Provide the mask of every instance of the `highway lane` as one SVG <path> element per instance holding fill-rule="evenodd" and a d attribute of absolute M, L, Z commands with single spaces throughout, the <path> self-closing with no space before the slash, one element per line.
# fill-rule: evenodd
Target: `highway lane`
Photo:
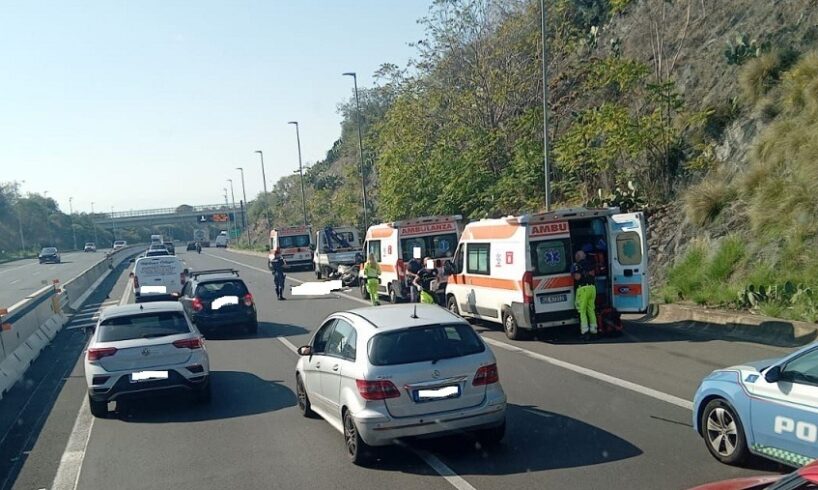
<path fill-rule="evenodd" d="M 27 259 L 0 264 L 0 303 L 0 307 L 10 307 L 30 294 L 49 284 L 56 278 L 63 283 L 75 277 L 104 257 L 104 251 L 101 250 L 95 253 L 86 253 L 82 252 L 66 253 L 61 255 L 62 263 L 58 264 L 39 264 L 37 259 Z"/>
<path fill-rule="evenodd" d="M 382 452 L 380 460 L 370 468 L 359 468 L 346 463 L 341 435 L 323 421 L 302 419 L 295 408 L 293 373 L 296 356 L 278 337 L 296 346 L 307 343 L 314 328 L 329 312 L 360 306 L 356 293 L 319 298 L 293 298 L 282 303 L 271 298 L 272 281 L 262 258 L 209 249 L 201 255 L 186 253 L 181 256 L 195 269 L 230 266 L 238 268 L 258 300 L 261 324 L 259 338 L 215 339 L 207 341 L 214 373 L 214 401 L 210 407 L 196 407 L 183 398 L 126 404 L 111 418 L 93 422 L 77 488 L 221 488 L 300 488 L 326 486 L 345 488 L 452 488 L 427 463 L 429 453 L 470 488 L 686 488 L 698 483 L 754 473 L 716 463 L 690 428 L 690 410 L 541 360 L 545 356 L 602 372 L 689 400 L 701 373 L 745 355 L 778 353 L 752 344 L 678 338 L 643 327 L 633 327 L 632 336 L 616 343 L 586 345 L 572 342 L 569 337 L 554 341 L 506 342 L 501 332 L 478 325 L 478 330 L 492 341 L 523 348 L 539 357 L 494 346 L 503 384 L 509 396 L 509 432 L 504 446 L 487 452 L 467 436 L 412 443 L 412 449 L 395 448 Z M 51 414 L 17 481 L 19 488 L 48 487 L 57 470 L 53 446 L 73 420 L 61 423 Z M 81 362 L 77 362 L 55 407 L 73 406 L 75 415 L 84 395 Z M 291 279 L 312 279 L 309 273 L 293 273 Z M 124 292 L 124 272 L 114 294 Z M 674 374 L 670 380 L 661 379 L 669 372 Z"/>

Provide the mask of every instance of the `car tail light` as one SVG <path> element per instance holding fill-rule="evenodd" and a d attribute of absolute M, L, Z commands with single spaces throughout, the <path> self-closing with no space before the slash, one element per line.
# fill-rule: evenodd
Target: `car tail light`
<path fill-rule="evenodd" d="M 97 361 L 105 357 L 109 357 L 115 355 L 117 351 L 117 348 L 111 347 L 107 347 L 103 348 L 89 348 L 87 352 L 87 359 L 92 362 Z"/>
<path fill-rule="evenodd" d="M 252 294 L 248 293 L 245 295 L 244 295 L 243 299 L 245 306 L 249 306 L 248 307 L 253 305 L 253 298 Z"/>
<path fill-rule="evenodd" d="M 475 376 L 473 382 L 473 386 L 487 385 L 499 382 L 499 375 L 496 363 L 479 368 Z"/>
<path fill-rule="evenodd" d="M 133 287 L 134 289 L 138 289 L 139 287 L 139 283 L 138 276 L 134 275 L 133 278 Z"/>
<path fill-rule="evenodd" d="M 192 306 L 193 310 L 197 312 L 202 311 L 204 307 L 201 301 L 198 297 L 194 297 L 192 301 Z"/>
<path fill-rule="evenodd" d="M 523 276 L 522 282 L 523 290 L 524 304 L 533 304 L 533 275 L 531 271 L 527 271 Z"/>
<path fill-rule="evenodd" d="M 173 345 L 178 348 L 199 349 L 203 347 L 203 342 L 200 336 L 195 338 L 185 339 L 178 340 L 173 342 Z"/>
<path fill-rule="evenodd" d="M 405 276 L 405 265 L 403 260 L 399 258 L 396 265 L 396 269 L 399 279 L 403 280 Z"/>
<path fill-rule="evenodd" d="M 400 397 L 400 393 L 396 386 L 391 381 L 385 380 L 377 380 L 373 381 L 365 380 L 356 380 L 357 387 L 362 397 L 366 400 L 383 400 L 391 398 L 396 398 Z"/>

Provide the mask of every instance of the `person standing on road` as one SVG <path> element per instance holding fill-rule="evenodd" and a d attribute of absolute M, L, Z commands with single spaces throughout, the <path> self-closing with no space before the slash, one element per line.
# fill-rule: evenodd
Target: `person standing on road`
<path fill-rule="evenodd" d="M 281 300 L 285 300 L 283 294 L 286 276 L 284 273 L 284 269 L 286 262 L 281 255 L 280 249 L 276 249 L 274 252 L 274 257 L 271 261 L 272 275 L 273 273 L 277 299 Z"/>
<path fill-rule="evenodd" d="M 576 288 L 575 297 L 575 302 L 580 318 L 580 332 L 584 340 L 589 340 L 591 335 L 596 336 L 598 332 L 597 327 L 597 322 L 595 310 L 596 296 L 596 289 L 594 277 L 595 264 L 590 260 L 582 250 L 578 250 L 575 255 L 575 262 L 572 267 L 572 275 L 574 279 Z"/>
<path fill-rule="evenodd" d="M 367 262 L 364 267 L 364 275 L 366 279 L 366 287 L 373 307 L 380 305 L 378 287 L 379 287 L 381 271 L 379 266 L 375 258 L 374 254 L 369 254 Z"/>
<path fill-rule="evenodd" d="M 420 302 L 426 304 L 436 304 L 435 292 L 430 288 L 433 281 L 437 276 L 437 270 L 435 267 L 434 261 L 427 257 L 424 260 L 425 267 L 420 270 L 416 275 L 414 283 L 420 292 Z"/>
<path fill-rule="evenodd" d="M 406 264 L 406 281 L 410 294 L 410 301 L 414 303 L 418 302 L 419 289 L 416 287 L 415 282 L 418 274 L 423 267 L 418 257 L 414 257 Z"/>

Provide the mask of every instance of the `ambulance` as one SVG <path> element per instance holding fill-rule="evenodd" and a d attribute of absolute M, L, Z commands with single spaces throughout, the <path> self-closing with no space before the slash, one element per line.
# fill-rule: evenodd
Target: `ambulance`
<path fill-rule="evenodd" d="M 445 266 L 449 275 L 446 291 L 446 304 L 449 310 L 464 317 L 479 319 L 502 324 L 508 337 L 515 340 L 523 337 L 535 330 L 577 324 L 579 319 L 575 306 L 575 290 L 571 270 L 576 251 L 583 249 L 596 265 L 597 311 L 607 308 L 616 313 L 646 311 L 649 303 L 646 224 L 642 213 L 620 214 L 618 208 L 594 209 L 577 208 L 551 212 L 476 221 L 465 226 L 453 260 Z"/>
<path fill-rule="evenodd" d="M 414 257 L 434 259 L 441 272 L 439 283 L 442 288 L 444 283 L 442 271 L 443 264 L 454 256 L 455 251 L 462 228 L 462 215 L 451 215 L 410 219 L 371 226 L 367 231 L 364 245 L 365 259 L 373 254 L 381 269 L 379 293 L 389 298 L 390 302 L 397 303 L 411 296 L 405 280 L 405 264 Z M 360 287 L 362 298 L 369 298 L 364 280 L 360 280 Z"/>
<path fill-rule="evenodd" d="M 268 268 L 272 271 L 272 262 L 275 250 L 280 249 L 282 256 L 286 263 L 285 269 L 296 269 L 313 270 L 313 255 L 312 228 L 308 225 L 304 226 L 297 226 L 277 228 L 270 231 L 269 240 Z"/>

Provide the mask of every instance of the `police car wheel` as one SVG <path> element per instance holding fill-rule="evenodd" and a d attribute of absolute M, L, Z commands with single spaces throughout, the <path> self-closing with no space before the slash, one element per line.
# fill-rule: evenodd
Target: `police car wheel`
<path fill-rule="evenodd" d="M 712 455 L 721 462 L 733 465 L 741 464 L 749 455 L 743 428 L 740 420 L 731 406 L 721 399 L 716 399 L 709 402 L 702 413 L 701 424 L 702 431 L 706 446 Z"/>

